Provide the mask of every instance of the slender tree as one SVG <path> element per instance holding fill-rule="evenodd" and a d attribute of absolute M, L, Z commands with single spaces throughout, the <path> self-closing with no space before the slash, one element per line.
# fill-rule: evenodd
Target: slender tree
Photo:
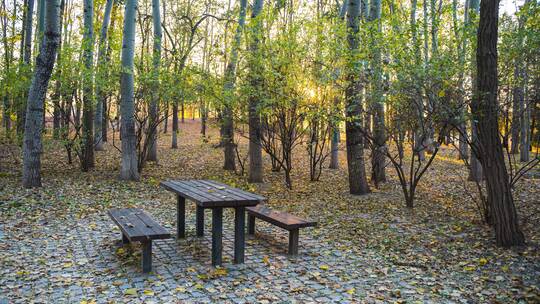
<path fill-rule="evenodd" d="M 121 77 L 121 125 L 122 147 L 122 160 L 121 165 L 120 178 L 124 180 L 138 180 L 139 178 L 136 144 L 134 94 L 134 60 L 135 38 L 135 28 L 137 4 L 137 0 L 126 0 L 125 8 L 123 36 L 121 66 L 122 66 Z"/>
<path fill-rule="evenodd" d="M 93 0 L 84 0 L 84 18 L 83 47 L 84 72 L 83 75 L 83 114 L 82 137 L 83 142 L 81 146 L 81 167 L 82 171 L 87 171 L 94 166 L 94 151 L 93 128 L 93 102 L 94 98 L 93 89 L 94 78 L 93 71 L 93 48 L 94 42 L 93 13 Z"/>
<path fill-rule="evenodd" d="M 527 84 L 527 63 L 521 54 L 517 59 L 516 69 L 519 69 L 518 74 L 517 82 L 522 92 L 518 95 L 519 103 L 520 123 L 520 162 L 528 162 L 530 157 L 529 153 L 530 149 L 530 122 L 531 104 L 527 99 L 528 95 Z M 527 15 L 524 14 L 519 17 L 518 25 L 519 29 L 518 40 L 518 48 L 522 49 L 524 44 L 522 32 L 524 28 L 524 25 L 527 20 Z M 525 0 L 524 5 L 520 8 L 522 9 L 527 6 L 530 0 Z"/>
<path fill-rule="evenodd" d="M 519 226 L 518 216 L 514 204 L 509 176 L 506 169 L 502 144 L 500 138 L 498 120 L 499 107 L 497 97 L 498 92 L 497 53 L 499 0 L 485 0 L 481 2 L 479 25 L 477 36 L 477 49 L 476 53 L 477 75 L 476 83 L 477 91 L 473 98 L 471 105 L 473 118 L 477 121 L 478 141 L 473 145 L 473 149 L 480 161 L 485 173 L 488 198 L 492 213 L 497 245 L 504 246 L 524 245 L 524 236 Z"/>
<path fill-rule="evenodd" d="M 362 133 L 363 124 L 362 117 L 362 106 L 361 93 L 362 89 L 361 68 L 358 63 L 359 43 L 358 32 L 359 34 L 360 8 L 360 0 L 349 0 L 347 19 L 347 40 L 350 53 L 348 57 L 348 61 L 349 70 L 347 76 L 347 87 L 345 92 L 346 98 L 346 136 L 347 158 L 349 178 L 349 186 L 351 194 L 365 194 L 370 192 L 366 177 L 364 155 L 364 137 Z"/>
<path fill-rule="evenodd" d="M 376 184 L 386 181 L 385 168 L 386 157 L 385 156 L 386 142 L 384 108 L 382 86 L 381 49 L 377 40 L 380 35 L 372 35 L 372 61 L 371 63 L 373 74 L 371 85 L 371 108 L 373 112 L 373 136 L 372 167 L 371 178 Z M 381 34 L 382 29 L 380 21 L 381 17 L 381 0 L 370 0 L 370 13 L 369 20 L 372 26 L 371 30 Z"/>
<path fill-rule="evenodd" d="M 24 34 L 24 45 L 23 68 L 23 73 L 27 74 L 31 68 L 32 46 L 33 18 L 34 4 L 34 0 L 28 0 L 27 5 L 25 8 L 25 14 L 23 30 Z M 22 97 L 21 104 L 18 108 L 17 117 L 17 133 L 21 134 L 25 127 L 26 110 L 27 106 L 26 103 L 28 95 L 25 92 Z"/>
<path fill-rule="evenodd" d="M 469 5 L 467 22 L 466 27 L 469 30 L 476 30 L 478 22 L 477 18 L 479 11 L 479 6 L 480 0 L 469 0 Z M 480 182 L 483 176 L 482 167 L 479 160 L 475 154 L 471 150 L 471 155 L 469 175 L 468 179 L 472 181 Z M 471 74 L 472 92 L 472 96 L 476 96 L 476 82 L 477 75 L 476 68 L 476 58 L 473 54 L 471 57 L 471 63 L 472 69 Z M 471 141 L 473 145 L 477 144 L 478 138 L 477 123 L 473 118 L 471 121 Z M 471 47 L 474 49 L 476 48 L 476 39 L 473 39 Z"/>
<path fill-rule="evenodd" d="M 107 126 L 104 124 L 104 105 L 106 102 L 107 95 L 105 92 L 103 87 L 106 80 L 105 76 L 107 67 L 106 68 L 107 46 L 108 32 L 114 0 L 107 0 L 102 24 L 100 32 L 98 51 L 98 64 L 96 88 L 96 92 L 97 102 L 94 120 L 94 140 L 95 150 L 99 151 L 103 150 L 103 128 Z"/>
<path fill-rule="evenodd" d="M 249 158 L 250 162 L 249 171 L 249 181 L 255 183 L 259 183 L 263 181 L 263 163 L 262 156 L 261 133 L 261 122 L 259 112 L 259 94 L 262 83 L 262 72 L 259 60 L 260 39 L 262 23 L 259 16 L 263 8 L 263 0 L 255 0 L 252 10 L 251 19 L 252 21 L 250 51 L 249 59 L 250 73 L 250 80 L 251 90 L 249 98 Z"/>
<path fill-rule="evenodd" d="M 43 105 L 49 81 L 54 65 L 60 36 L 59 27 L 60 0 L 48 0 L 45 5 L 46 13 L 46 30 L 41 45 L 39 54 L 37 57 L 35 70 L 31 85 L 28 94 L 26 117 L 23 144 L 23 186 L 27 188 L 37 187 L 41 187 L 41 165 L 43 113 Z"/>
<path fill-rule="evenodd" d="M 159 93 L 159 74 L 161 58 L 161 44 L 162 38 L 161 21 L 159 0 L 152 0 L 153 24 L 154 35 L 153 52 L 153 80 L 152 78 L 153 85 L 152 98 L 149 111 L 149 148 L 147 158 L 150 161 L 158 161 L 157 150 L 158 119 L 158 108 L 160 96 Z"/>
<path fill-rule="evenodd" d="M 240 0 L 240 9 L 238 23 L 228 63 L 225 70 L 224 96 L 223 121 L 223 131 L 224 157 L 224 170 L 235 170 L 236 167 L 235 160 L 234 125 L 232 107 L 234 91 L 234 87 L 236 78 L 236 70 L 238 58 L 238 51 L 240 44 L 246 17 L 247 0 Z"/>

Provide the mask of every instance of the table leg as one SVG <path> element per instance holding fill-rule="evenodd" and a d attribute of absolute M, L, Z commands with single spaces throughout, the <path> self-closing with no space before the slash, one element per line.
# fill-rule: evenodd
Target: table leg
<path fill-rule="evenodd" d="M 196 233 L 198 237 L 200 237 L 204 236 L 204 208 L 201 207 L 197 205 L 196 208 Z"/>
<path fill-rule="evenodd" d="M 147 273 L 151 271 L 152 267 L 152 242 L 150 239 L 149 241 L 145 241 L 141 243 L 142 245 L 142 269 L 144 273 Z"/>
<path fill-rule="evenodd" d="M 237 264 L 244 263 L 245 241 L 245 207 L 236 207 L 235 210 L 235 232 L 234 255 L 234 262 Z"/>
<path fill-rule="evenodd" d="M 217 266 L 221 265 L 222 261 L 222 240 L 223 208 L 219 207 L 212 209 L 212 265 Z"/>
<path fill-rule="evenodd" d="M 177 196 L 177 239 L 185 238 L 185 198 L 178 195 Z"/>

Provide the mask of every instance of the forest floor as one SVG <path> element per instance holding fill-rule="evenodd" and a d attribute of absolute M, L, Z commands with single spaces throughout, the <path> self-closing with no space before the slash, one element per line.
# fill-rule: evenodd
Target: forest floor
<path fill-rule="evenodd" d="M 262 302 L 459 303 L 540 303 L 540 179 L 525 178 L 515 187 L 514 196 L 527 242 L 523 248 L 506 249 L 495 247 L 492 230 L 481 223 L 475 201 L 475 184 L 468 182 L 466 169 L 449 147 L 445 148 L 420 183 L 415 208 L 407 209 L 393 168 L 387 168 L 388 181 L 367 195 L 355 196 L 348 194 L 345 150 L 340 150 L 340 170 L 325 169 L 319 182 L 310 182 L 307 153 L 303 146 L 296 151 L 292 190 L 285 189 L 282 172 L 271 172 L 266 158 L 265 184 L 249 185 L 246 177 L 222 170 L 222 150 L 214 147 L 218 141 L 218 131 L 213 126 L 205 140 L 199 134 L 200 123 L 188 120 L 180 125 L 179 150 L 170 149 L 170 134 L 160 134 L 159 161 L 144 168 L 140 182 L 124 182 L 118 180 L 120 154 L 110 141 L 104 151 L 96 153 L 96 168 L 90 172 L 82 173 L 76 164 L 67 164 L 65 152 L 59 142 L 46 139 L 43 157 L 43 189 L 26 190 L 21 187 L 21 161 L 19 148 L 3 146 L 0 162 L 0 303 L 56 302 L 60 303 L 155 302 Z M 140 272 L 139 251 L 119 246 L 119 231 L 105 213 L 111 207 L 137 206 L 144 209 L 171 231 L 175 231 L 175 197 L 158 186 L 161 180 L 193 178 L 218 180 L 268 197 L 271 207 L 316 220 L 320 226 L 303 230 L 300 236 L 300 255 L 296 258 L 286 257 L 286 232 L 264 224 L 258 226 L 258 236 L 247 241 L 245 265 L 234 265 L 231 261 L 232 214 L 225 213 L 224 251 L 225 257 L 223 268 L 215 269 L 210 266 L 210 237 L 194 238 L 194 207 L 188 204 L 188 238 L 177 243 L 173 240 L 155 241 L 153 274 L 145 275 Z M 241 139 L 240 154 L 246 153 L 246 140 Z"/>

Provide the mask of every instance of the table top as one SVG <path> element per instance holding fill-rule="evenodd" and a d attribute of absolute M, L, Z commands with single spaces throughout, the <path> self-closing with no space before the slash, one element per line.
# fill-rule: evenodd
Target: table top
<path fill-rule="evenodd" d="M 210 180 L 168 180 L 160 183 L 160 185 L 166 189 L 175 193 L 182 197 L 192 200 L 198 205 L 205 208 L 218 207 L 232 207 L 255 206 L 261 202 L 266 200 L 266 198 L 262 196 L 235 188 L 222 183 Z"/>

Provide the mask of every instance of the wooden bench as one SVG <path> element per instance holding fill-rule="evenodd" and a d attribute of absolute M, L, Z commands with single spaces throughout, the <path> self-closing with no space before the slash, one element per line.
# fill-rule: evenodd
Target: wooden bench
<path fill-rule="evenodd" d="M 263 205 L 260 204 L 254 207 L 247 207 L 246 210 L 248 214 L 248 235 L 254 235 L 255 231 L 255 217 L 260 219 L 289 231 L 289 244 L 288 251 L 289 255 L 298 255 L 299 237 L 299 229 L 306 227 L 313 227 L 317 225 L 317 222 L 306 220 L 285 212 L 272 210 Z"/>
<path fill-rule="evenodd" d="M 134 208 L 127 208 L 123 209 L 112 209 L 107 212 L 111 218 L 119 227 L 122 233 L 122 240 L 123 244 L 130 242 L 141 242 L 142 246 L 142 270 L 146 273 L 151 271 L 152 265 L 152 240 L 159 239 L 166 239 L 172 237 L 166 229 L 161 226 L 147 214 L 140 209 Z"/>

